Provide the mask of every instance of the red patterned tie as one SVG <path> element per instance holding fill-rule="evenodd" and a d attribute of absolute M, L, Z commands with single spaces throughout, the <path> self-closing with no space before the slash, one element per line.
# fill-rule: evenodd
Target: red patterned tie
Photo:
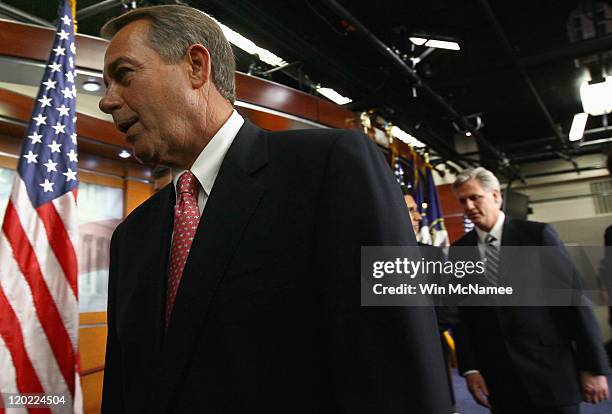
<path fill-rule="evenodd" d="M 165 326 L 168 327 L 177 292 L 193 239 L 195 235 L 200 218 L 197 199 L 198 187 L 198 182 L 192 172 L 187 171 L 180 176 L 177 185 L 177 202 L 175 206 L 175 210 L 172 243 L 168 268 L 167 292 L 165 314 Z"/>

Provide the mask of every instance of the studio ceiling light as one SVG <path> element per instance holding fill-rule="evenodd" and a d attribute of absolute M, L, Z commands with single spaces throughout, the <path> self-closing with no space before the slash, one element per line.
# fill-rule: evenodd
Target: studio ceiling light
<path fill-rule="evenodd" d="M 444 49 L 457 51 L 460 50 L 460 46 L 458 42 L 454 41 L 437 38 L 433 38 L 428 36 L 422 35 L 417 36 L 413 36 L 408 39 L 414 44 L 418 46 L 423 46 L 427 47 Z"/>
<path fill-rule="evenodd" d="M 345 105 L 353 101 L 350 98 L 343 96 L 333 89 L 324 87 L 317 87 L 316 90 L 319 93 L 339 105 Z"/>
<path fill-rule="evenodd" d="M 216 21 L 219 25 L 228 41 L 235 46 L 252 55 L 256 55 L 260 60 L 272 66 L 282 66 L 288 64 L 283 59 L 266 49 L 257 46 L 256 44 L 239 33 L 231 29 L 220 22 Z"/>
<path fill-rule="evenodd" d="M 588 113 L 578 113 L 574 115 L 573 120 L 569 134 L 569 141 L 578 141 L 583 138 L 584 133 L 586 124 L 588 117 Z"/>
<path fill-rule="evenodd" d="M 288 64 L 285 60 L 268 50 L 257 46 L 255 43 L 239 33 L 231 29 L 217 20 L 215 20 L 221 28 L 226 38 L 231 44 L 252 55 L 257 57 L 261 61 L 275 67 L 281 67 Z M 350 98 L 343 96 L 331 88 L 316 87 L 317 92 L 339 105 L 344 105 L 353 101 Z"/>
<path fill-rule="evenodd" d="M 422 142 L 413 136 L 407 133 L 397 126 L 393 126 L 391 129 L 391 134 L 396 138 L 414 147 L 425 147 L 426 145 Z"/>
<path fill-rule="evenodd" d="M 612 112 L 612 77 L 607 76 L 603 82 L 593 83 L 586 81 L 583 82 L 580 88 L 580 94 L 584 112 L 594 116 L 606 114 Z"/>
<path fill-rule="evenodd" d="M 130 157 L 131 155 L 127 150 L 123 150 L 118 154 L 119 156 L 120 157 L 126 159 Z"/>

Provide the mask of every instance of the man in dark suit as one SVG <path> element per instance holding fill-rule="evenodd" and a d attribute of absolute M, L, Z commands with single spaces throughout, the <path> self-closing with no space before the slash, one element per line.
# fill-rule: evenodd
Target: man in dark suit
<path fill-rule="evenodd" d="M 607 291 L 608 304 L 612 304 L 612 224 L 606 228 L 604 235 L 604 247 L 605 245 L 604 257 L 602 265 L 602 278 L 603 286 Z M 606 162 L 609 173 L 612 175 L 612 147 L 610 147 L 608 151 Z M 606 349 L 610 361 L 612 361 L 612 338 L 606 344 Z M 608 310 L 608 321 L 611 328 L 612 328 L 612 305 L 609 305 Z"/>
<path fill-rule="evenodd" d="M 461 307 L 461 322 L 457 331 L 457 348 L 460 373 L 464 376 L 469 390 L 477 402 L 490 408 L 495 413 L 557 413 L 562 414 L 578 413 L 581 399 L 595 404 L 609 397 L 606 376 L 608 366 L 595 319 L 589 307 L 509 307 Z M 500 210 L 501 202 L 500 183 L 489 170 L 480 167 L 466 170 L 459 174 L 453 186 L 455 194 L 475 228 L 452 245 L 449 260 L 458 260 L 469 254 L 494 263 L 486 265 L 490 276 L 503 267 L 503 255 L 499 255 L 501 246 L 552 246 L 564 251 L 562 243 L 553 228 L 547 224 L 511 219 Z"/>
<path fill-rule="evenodd" d="M 360 250 L 362 245 L 415 245 L 399 189 L 379 150 L 365 136 L 354 131 L 332 130 L 265 132 L 234 112 L 234 56 L 218 25 L 202 12 L 183 6 L 163 6 L 137 9 L 107 23 L 101 33 L 111 40 L 105 56 L 104 77 L 108 90 L 99 105 L 126 134 L 135 156 L 144 163 L 169 165 L 173 171 L 173 182 L 141 205 L 118 226 L 112 238 L 109 287 L 107 347 L 102 406 L 103 413 L 391 413 L 446 414 L 450 407 L 433 309 L 368 308 L 360 306 Z"/>

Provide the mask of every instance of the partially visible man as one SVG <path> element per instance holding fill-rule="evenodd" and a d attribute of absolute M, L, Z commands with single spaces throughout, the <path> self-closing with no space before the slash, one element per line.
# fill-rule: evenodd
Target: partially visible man
<path fill-rule="evenodd" d="M 460 373 L 464 376 L 469 390 L 476 401 L 492 410 L 496 414 L 515 413 L 560 414 L 578 414 L 581 399 L 595 404 L 610 397 L 606 377 L 608 366 L 595 319 L 589 306 L 576 307 L 461 307 L 461 322 L 457 331 L 457 348 Z M 498 179 L 489 170 L 480 167 L 466 170 L 458 175 L 453 186 L 454 193 L 475 228 L 452 245 L 449 260 L 460 260 L 467 250 L 474 249 L 475 256 L 484 259 L 498 258 L 501 246 L 556 246 L 562 248 L 562 243 L 551 225 L 508 218 L 501 210 L 502 198 Z"/>
<path fill-rule="evenodd" d="M 408 210 L 412 226 L 415 236 L 419 235 L 420 229 L 420 225 L 422 218 L 415 200 L 408 187 L 406 186 L 402 186 L 402 191 L 404 198 L 405 203 Z"/>
<path fill-rule="evenodd" d="M 457 321 L 457 308 L 448 306 L 441 306 L 434 300 L 437 321 L 444 358 L 443 361 L 447 369 L 448 386 L 454 408 L 456 402 L 453 387 L 451 370 L 454 359 L 454 354 L 449 343 L 452 338 L 449 332 Z M 408 186 L 402 186 L 402 191 L 415 236 L 419 234 L 422 217 L 419 211 L 415 199 Z M 444 263 L 446 259 L 442 248 L 418 242 L 420 252 L 424 260 L 431 263 L 439 262 Z"/>
<path fill-rule="evenodd" d="M 136 157 L 145 163 L 171 166 L 174 180 L 131 213 L 112 235 L 109 286 L 107 347 L 102 406 L 103 413 L 413 413 L 447 414 L 450 406 L 433 309 L 361 308 L 360 281 L 361 245 L 415 245 L 415 241 L 395 179 L 378 148 L 360 132 L 339 130 L 269 132 L 259 129 L 234 111 L 234 55 L 219 26 L 201 11 L 177 5 L 136 9 L 106 23 L 101 34 L 112 39 L 105 54 L 104 77 L 107 88 L 99 108 L 112 115 L 117 127 L 125 133 Z"/>
<path fill-rule="evenodd" d="M 607 288 L 607 296 L 609 303 L 612 303 L 612 224 L 606 228 L 604 235 L 604 240 L 605 252 L 602 269 L 602 278 L 604 287 Z M 612 175 L 612 147 L 610 147 L 608 151 L 606 163 L 610 175 Z M 612 364 L 612 338 L 606 344 L 606 349 L 609 359 Z M 612 329 L 612 304 L 608 308 L 608 319 L 609 325 Z"/>

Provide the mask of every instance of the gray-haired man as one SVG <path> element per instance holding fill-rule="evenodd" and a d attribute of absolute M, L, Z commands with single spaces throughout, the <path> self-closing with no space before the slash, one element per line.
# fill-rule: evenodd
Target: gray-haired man
<path fill-rule="evenodd" d="M 599 331 L 589 307 L 462 307 L 461 312 L 462 321 L 457 332 L 457 348 L 460 373 L 464 376 L 471 394 L 479 404 L 489 407 L 496 414 L 511 413 L 532 414 L 578 414 L 581 398 L 594 404 L 610 397 L 605 375 L 608 371 L 608 364 L 601 343 Z M 470 248 L 478 250 L 474 254 L 483 259 L 496 252 L 499 259 L 500 246 L 556 246 L 562 248 L 562 243 L 551 225 L 508 218 L 501 210 L 502 199 L 499 182 L 494 174 L 482 167 L 466 170 L 459 174 L 453 186 L 454 193 L 468 218 L 475 224 L 475 229 L 454 243 L 449 256 L 449 260 L 457 260 Z"/>

